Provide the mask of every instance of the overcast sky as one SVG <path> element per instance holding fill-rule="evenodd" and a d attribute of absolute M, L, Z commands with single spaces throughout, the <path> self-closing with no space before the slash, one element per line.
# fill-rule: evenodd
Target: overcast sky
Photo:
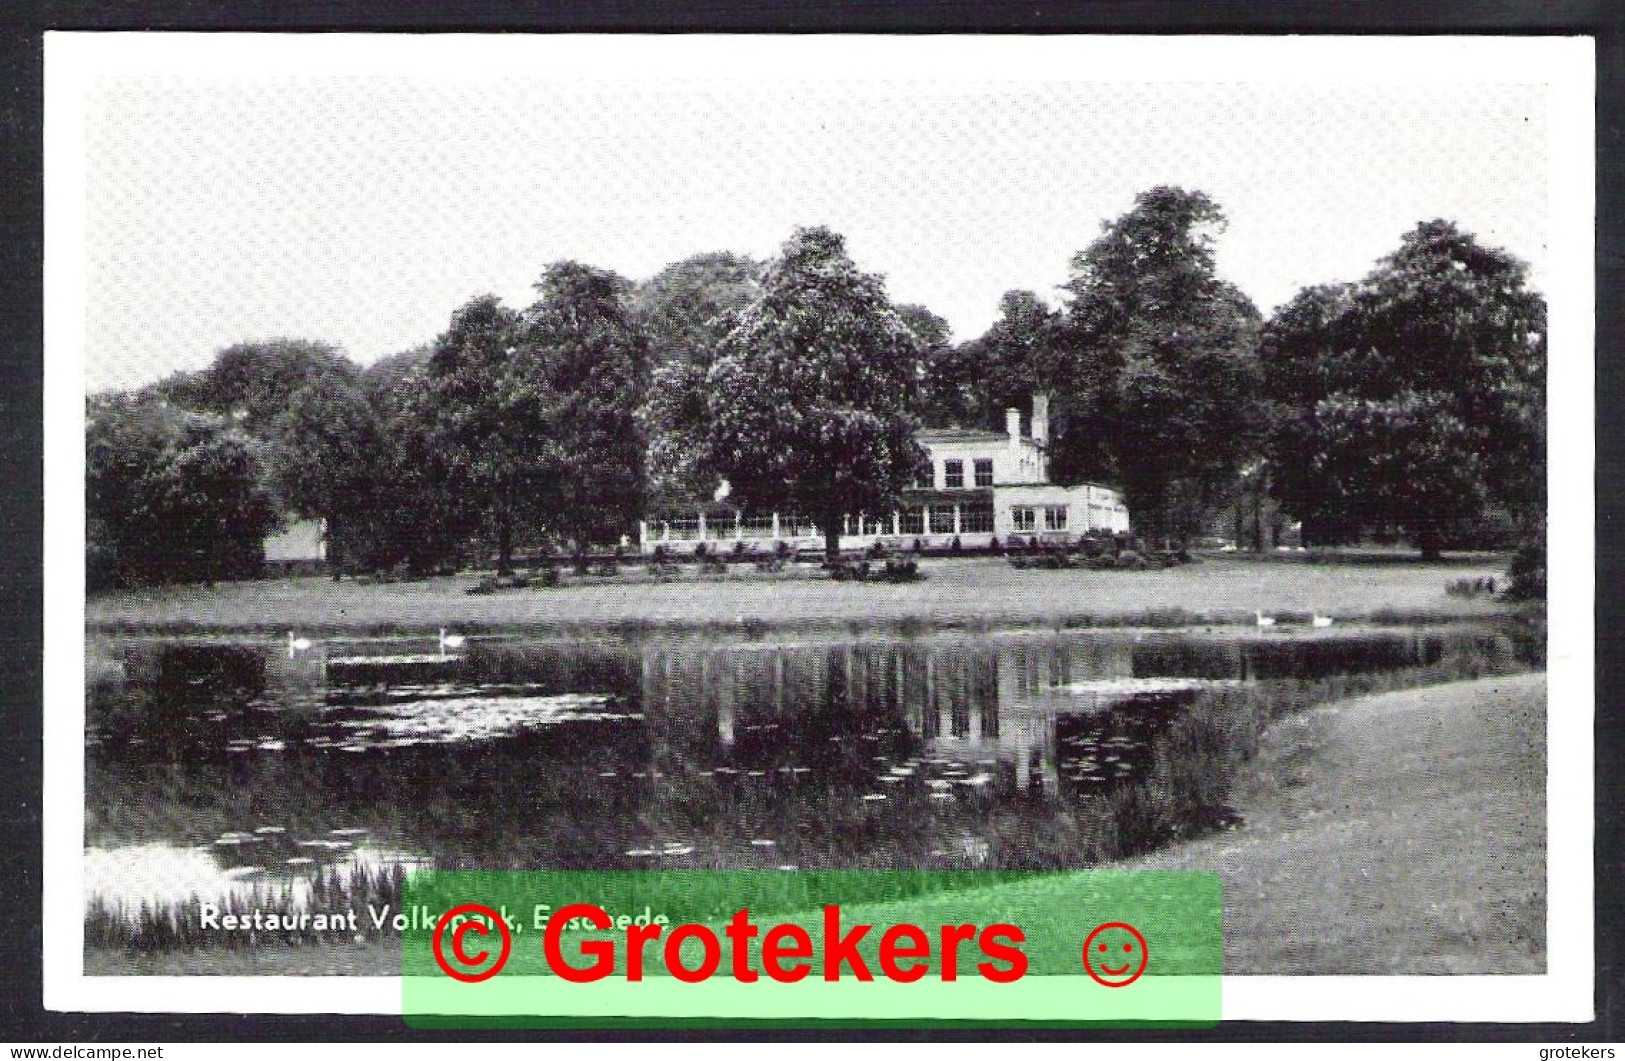
<path fill-rule="evenodd" d="M 1419 220 L 1443 216 L 1531 263 L 1539 286 L 1547 252 L 1546 96 L 1542 85 L 1429 83 L 1345 85 L 1258 83 L 1140 83 L 966 78 L 839 81 L 765 77 L 745 81 L 663 76 L 606 82 L 508 76 L 453 80 L 431 67 L 403 75 L 288 71 L 204 77 L 117 73 L 97 78 L 85 96 L 85 354 L 88 387 L 137 386 L 179 369 L 200 368 L 229 343 L 278 335 L 330 341 L 362 363 L 433 339 L 462 301 L 488 290 L 521 307 L 546 263 L 572 257 L 639 279 L 688 254 L 718 249 L 769 257 L 797 225 L 826 224 L 843 233 L 859 266 L 885 275 L 893 300 L 922 303 L 947 318 L 959 340 L 977 335 L 992 321 L 1002 291 L 1027 287 L 1054 301 L 1071 257 L 1149 186 L 1172 183 L 1208 192 L 1230 221 L 1219 243 L 1219 268 L 1267 313 L 1305 284 L 1359 278 Z"/>

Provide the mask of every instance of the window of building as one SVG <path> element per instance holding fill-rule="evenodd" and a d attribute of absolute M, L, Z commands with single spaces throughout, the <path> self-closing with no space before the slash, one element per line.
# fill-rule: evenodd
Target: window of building
<path fill-rule="evenodd" d="M 906 535 L 920 535 L 926 533 L 925 526 L 925 509 L 917 506 L 912 506 L 903 510 L 901 516 L 901 532 Z"/>
<path fill-rule="evenodd" d="M 1013 506 L 1011 511 L 1014 530 L 1030 532 L 1036 530 L 1036 510 L 1030 506 Z"/>
<path fill-rule="evenodd" d="M 974 463 L 974 482 L 977 487 L 991 487 L 994 483 L 993 461 L 989 459 L 976 459 Z"/>
<path fill-rule="evenodd" d="M 962 460 L 950 459 L 944 462 L 945 489 L 958 489 L 964 487 L 964 466 Z"/>
<path fill-rule="evenodd" d="M 994 529 L 994 511 L 991 502 L 981 502 L 963 506 L 961 512 L 961 528 L 963 533 L 991 533 Z"/>
<path fill-rule="evenodd" d="M 920 468 L 916 477 L 915 486 L 922 489 L 928 489 L 933 488 L 935 484 L 934 479 L 935 472 L 934 465 L 929 463 Z"/>
<path fill-rule="evenodd" d="M 1068 506 L 1064 505 L 1045 506 L 1045 530 L 1063 530 L 1067 529 L 1068 513 Z"/>
<path fill-rule="evenodd" d="M 929 533 L 944 534 L 954 533 L 954 506 L 950 504 L 939 504 L 931 507 Z"/>

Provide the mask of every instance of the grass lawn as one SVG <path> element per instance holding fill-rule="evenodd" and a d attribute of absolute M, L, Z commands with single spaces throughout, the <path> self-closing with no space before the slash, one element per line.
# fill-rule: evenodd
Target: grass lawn
<path fill-rule="evenodd" d="M 415 582 L 373 585 L 308 578 L 146 589 L 91 596 L 86 603 L 87 626 L 99 630 L 195 631 L 224 630 L 351 632 L 450 627 L 468 631 L 720 628 L 752 630 L 917 624 L 944 627 L 1176 624 L 1187 622 L 1253 622 L 1255 612 L 1398 620 L 1487 615 L 1504 609 L 1486 597 L 1470 599 L 1446 595 L 1446 584 L 1459 578 L 1504 577 L 1505 559 L 1488 553 L 1431 563 L 1408 559 L 1312 562 L 1304 558 L 1209 556 L 1201 563 L 1158 571 L 1018 570 L 999 558 L 925 560 L 923 581 L 904 585 L 837 583 L 808 570 L 767 575 L 745 567 L 703 580 L 618 582 L 608 578 L 562 586 L 469 595 L 475 574 Z"/>
<path fill-rule="evenodd" d="M 1546 964 L 1546 674 L 1539 672 L 1415 689 L 1343 702 L 1280 721 L 1267 732 L 1261 753 L 1239 779 L 1235 802 L 1246 823 L 1237 830 L 1129 862 L 1125 869 L 1217 871 L 1224 886 L 1225 972 L 1230 975 L 1378 974 L 1385 975 L 1542 974 Z"/>

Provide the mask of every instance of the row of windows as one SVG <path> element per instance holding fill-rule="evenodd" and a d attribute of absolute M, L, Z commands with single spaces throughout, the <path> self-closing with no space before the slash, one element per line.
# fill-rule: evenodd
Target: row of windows
<path fill-rule="evenodd" d="M 959 506 L 959 524 L 956 529 L 954 518 L 955 505 L 948 503 L 925 506 L 910 506 L 899 511 L 897 528 L 894 532 L 891 515 L 881 517 L 863 516 L 848 524 L 848 528 L 861 535 L 885 536 L 894 533 L 909 535 L 960 533 L 991 533 L 994 529 L 994 514 L 991 504 L 963 504 Z"/>
<path fill-rule="evenodd" d="M 948 459 L 943 462 L 944 476 L 944 489 L 960 489 L 965 487 L 965 462 L 961 459 Z M 974 459 L 973 464 L 974 486 L 979 487 L 990 487 L 994 485 L 994 462 L 990 459 Z M 929 473 L 920 481 L 919 486 L 928 488 L 934 485 Z"/>
<path fill-rule="evenodd" d="M 1043 529 L 1047 531 L 1067 530 L 1068 520 L 1068 506 L 1063 504 L 1043 506 L 1012 506 L 1013 529 L 1017 531 L 1033 532 L 1037 530 L 1038 512 L 1042 511 Z"/>

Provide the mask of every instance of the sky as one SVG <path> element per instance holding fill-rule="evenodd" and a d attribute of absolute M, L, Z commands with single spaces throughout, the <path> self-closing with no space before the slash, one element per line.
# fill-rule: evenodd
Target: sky
<path fill-rule="evenodd" d="M 433 340 L 463 301 L 488 291 L 522 307 L 547 263 L 572 258 L 642 279 L 676 259 L 716 249 L 769 258 L 798 225 L 827 224 L 843 234 L 859 267 L 884 275 L 893 301 L 922 303 L 948 320 L 957 340 L 978 336 L 993 320 L 1003 291 L 1027 287 L 1056 303 L 1073 257 L 1146 188 L 1168 183 L 1207 192 L 1229 221 L 1218 243 L 1218 268 L 1266 313 L 1307 284 L 1359 279 L 1419 221 L 1442 216 L 1530 263 L 1540 287 L 1547 259 L 1547 101 L 1543 85 L 1475 80 L 1257 80 L 1246 67 L 1221 70 L 1218 79 L 1141 81 L 1053 73 L 1027 77 L 1003 55 L 984 72 L 957 62 L 951 75 L 909 63 L 894 77 L 805 76 L 796 66 L 716 76 L 717 67 L 630 65 L 611 78 L 531 74 L 511 61 L 471 74 L 464 66 L 334 64 L 116 70 L 88 79 L 84 97 L 84 350 L 87 389 L 139 386 L 178 370 L 203 368 L 227 344 L 280 336 L 329 341 L 361 363 Z"/>

